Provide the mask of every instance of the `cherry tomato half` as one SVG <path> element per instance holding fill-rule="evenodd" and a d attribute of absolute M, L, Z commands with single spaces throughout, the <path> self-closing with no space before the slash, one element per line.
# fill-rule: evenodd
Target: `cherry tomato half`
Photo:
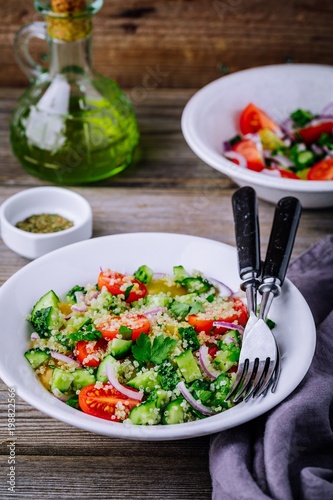
<path fill-rule="evenodd" d="M 109 340 L 117 337 L 122 334 L 120 330 L 123 326 L 133 331 L 129 334 L 131 339 L 134 341 L 139 337 L 141 333 L 148 334 L 150 329 L 150 323 L 147 317 L 143 315 L 135 314 L 128 313 L 121 316 L 111 316 L 106 319 L 95 328 L 102 333 L 104 338 Z M 124 337 L 129 338 L 125 334 Z"/>
<path fill-rule="evenodd" d="M 108 343 L 105 339 L 101 338 L 95 341 L 91 341 L 81 340 L 76 343 L 75 348 L 75 354 L 77 359 L 81 364 L 85 366 L 96 367 L 100 364 L 102 357 L 105 353 Z"/>
<path fill-rule="evenodd" d="M 333 180 L 333 159 L 332 157 L 323 160 L 318 163 L 312 167 L 310 169 L 307 178 L 309 180 Z"/>
<path fill-rule="evenodd" d="M 295 134 L 300 136 L 305 143 L 311 143 L 315 142 L 319 140 L 323 133 L 332 134 L 333 130 L 333 121 L 328 121 L 330 122 L 325 122 L 315 125 L 303 128 L 298 130 Z"/>
<path fill-rule="evenodd" d="M 101 290 L 105 286 L 109 292 L 113 295 L 119 295 L 121 294 L 125 296 L 125 301 L 129 303 L 137 300 L 144 297 L 148 293 L 145 285 L 133 277 L 122 274 L 108 270 L 106 271 L 101 271 L 98 278 L 98 285 Z"/>
<path fill-rule="evenodd" d="M 231 150 L 236 152 L 244 157 L 247 163 L 247 168 L 251 170 L 259 172 L 265 168 L 265 164 L 262 155 L 258 149 L 257 149 L 256 145 L 252 140 L 248 139 L 243 139 L 232 146 Z"/>
<path fill-rule="evenodd" d="M 204 332 L 207 334 L 219 335 L 225 333 L 229 329 L 224 327 L 214 327 L 213 325 L 214 321 L 222 321 L 230 323 L 237 321 L 239 325 L 244 327 L 248 319 L 248 314 L 247 309 L 244 303 L 239 299 L 235 299 L 233 306 L 235 311 L 234 314 L 227 317 L 215 318 L 208 318 L 202 315 L 188 315 L 188 321 L 191 326 L 193 326 L 197 333 Z"/>
<path fill-rule="evenodd" d="M 82 411 L 88 414 L 101 418 L 118 422 L 127 418 L 131 409 L 138 405 L 139 401 L 129 398 L 125 396 L 115 389 L 109 384 L 105 384 L 100 388 L 96 388 L 94 384 L 90 384 L 81 389 L 79 396 L 79 405 Z"/>
<path fill-rule="evenodd" d="M 275 132 L 281 132 L 280 128 L 265 112 L 256 106 L 251 102 L 242 112 L 240 116 L 240 129 L 243 134 L 252 133 L 256 133 L 262 129 L 269 129 Z"/>

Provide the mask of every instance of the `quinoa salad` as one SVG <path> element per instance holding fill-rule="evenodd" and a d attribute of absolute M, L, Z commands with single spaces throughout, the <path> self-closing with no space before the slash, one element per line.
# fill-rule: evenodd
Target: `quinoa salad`
<path fill-rule="evenodd" d="M 26 359 L 45 388 L 66 404 L 95 417 L 135 425 L 168 425 L 188 422 L 208 417 L 230 408 L 234 403 L 225 400 L 232 387 L 238 365 L 243 330 L 248 318 L 248 311 L 240 296 L 222 283 L 197 271 L 188 272 L 183 266 L 174 266 L 172 275 L 156 272 L 143 264 L 132 275 L 105 269 L 96 274 L 96 284 L 76 284 L 62 299 L 51 289 L 36 302 L 27 318 L 33 329 L 30 348 L 25 353 Z"/>

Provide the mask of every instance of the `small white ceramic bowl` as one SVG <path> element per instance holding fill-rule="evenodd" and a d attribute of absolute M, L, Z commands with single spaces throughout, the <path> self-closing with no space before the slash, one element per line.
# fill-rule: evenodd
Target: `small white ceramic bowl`
<path fill-rule="evenodd" d="M 182 118 L 182 131 L 189 146 L 200 159 L 229 177 L 240 186 L 248 185 L 253 187 L 260 198 L 275 203 L 282 197 L 293 195 L 297 197 L 304 208 L 320 208 L 333 206 L 333 181 L 313 181 L 279 178 L 241 168 L 223 156 L 223 143 L 239 133 L 238 122 L 240 113 L 251 101 L 265 111 L 276 121 L 282 121 L 297 108 L 306 109 L 318 114 L 325 106 L 333 101 L 333 66 L 298 64 L 286 64 L 261 67 L 238 72 L 221 78 L 209 84 L 196 93 L 185 107 Z"/>
<path fill-rule="evenodd" d="M 87 200 L 80 195 L 68 189 L 48 186 L 28 189 L 20 192 L 10 197 L 1 205 L 0 210 L 1 236 L 5 244 L 12 250 L 20 255 L 29 259 L 34 259 L 61 247 L 90 238 L 92 234 L 92 210 Z M 43 213 L 49 213 L 61 215 L 74 223 L 72 227 L 58 232 L 41 234 L 28 232 L 17 228 L 16 224 L 30 216 Z"/>

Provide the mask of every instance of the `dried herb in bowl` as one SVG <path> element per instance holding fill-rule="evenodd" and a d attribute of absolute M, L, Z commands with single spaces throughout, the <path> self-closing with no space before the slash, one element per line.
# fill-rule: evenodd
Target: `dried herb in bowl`
<path fill-rule="evenodd" d="M 52 214 L 45 213 L 41 214 L 36 214 L 32 215 L 21 221 L 16 224 L 16 227 L 27 232 L 43 234 L 62 231 L 69 228 L 73 226 L 73 222 L 58 214 Z"/>

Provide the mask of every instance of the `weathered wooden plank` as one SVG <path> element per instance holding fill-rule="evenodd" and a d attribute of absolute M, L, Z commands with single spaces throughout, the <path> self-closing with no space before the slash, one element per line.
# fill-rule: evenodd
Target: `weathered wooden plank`
<path fill-rule="evenodd" d="M 333 4 L 328 0 L 319 3 L 314 0 L 284 0 L 279 2 L 259 0 L 133 0 L 125 5 L 114 0 L 106 0 L 101 12 L 95 17 L 94 44 L 95 69 L 119 81 L 121 86 L 132 88 L 138 98 L 146 89 L 158 87 L 200 87 L 217 78 L 226 71 L 235 71 L 249 67 L 289 61 L 332 64 L 332 33 Z M 33 3 L 22 0 L 0 0 L 0 6 L 3 22 L 0 27 L 0 39 L 2 66 L 0 85 L 20 85 L 26 83 L 26 78 L 17 68 L 12 49 L 14 35 L 23 24 L 39 18 L 34 11 Z M 45 46 L 39 46 L 37 53 L 45 52 Z"/>
<path fill-rule="evenodd" d="M 231 202 L 231 198 L 234 188 L 215 182 L 215 186 L 197 186 L 191 189 L 183 188 L 156 189 L 152 188 L 143 190 L 139 187 L 130 189 L 102 187 L 97 189 L 89 187 L 73 189 L 86 197 L 93 209 L 94 225 L 94 237 L 112 234 L 141 231 L 172 232 L 202 236 L 234 245 L 234 229 Z M 303 213 L 294 249 L 293 257 L 297 256 L 322 236 L 332 233 L 333 227 L 333 208 L 324 210 L 308 210 Z M 0 280 L 4 281 L 10 277 L 12 273 L 29 261 L 8 250 L 1 240 L 0 245 L 1 258 L 0 263 Z M 260 220 L 262 247 L 264 252 L 268 239 L 273 215 L 274 207 L 266 202 L 260 201 Z M 10 195 L 20 191 L 23 187 L 0 186 L 0 203 Z"/>
<path fill-rule="evenodd" d="M 44 456 L 40 457 L 18 456 L 16 461 L 17 479 L 16 493 L 12 496 L 5 492 L 1 498 L 5 499 L 14 498 L 20 498 L 37 500 L 54 499 L 67 500 L 71 498 L 78 498 L 82 500 L 121 500 L 125 499 L 148 500 L 156 500 L 160 499 L 171 500 L 191 500 L 196 499 L 209 500 L 211 496 L 210 480 L 207 463 L 207 445 L 191 449 L 192 453 L 186 454 L 181 453 L 183 444 L 162 456 L 156 455 L 157 445 L 150 446 L 150 455 L 146 445 L 146 456 L 142 452 L 142 444 L 134 448 L 130 442 L 127 446 L 128 453 L 123 451 L 127 448 L 123 446 L 118 454 L 114 455 L 113 442 L 109 442 L 108 455 L 93 457 Z M 159 449 L 165 451 L 166 447 L 159 443 Z M 206 456 L 202 454 L 203 449 Z M 4 481 L 1 486 L 5 486 Z"/>

